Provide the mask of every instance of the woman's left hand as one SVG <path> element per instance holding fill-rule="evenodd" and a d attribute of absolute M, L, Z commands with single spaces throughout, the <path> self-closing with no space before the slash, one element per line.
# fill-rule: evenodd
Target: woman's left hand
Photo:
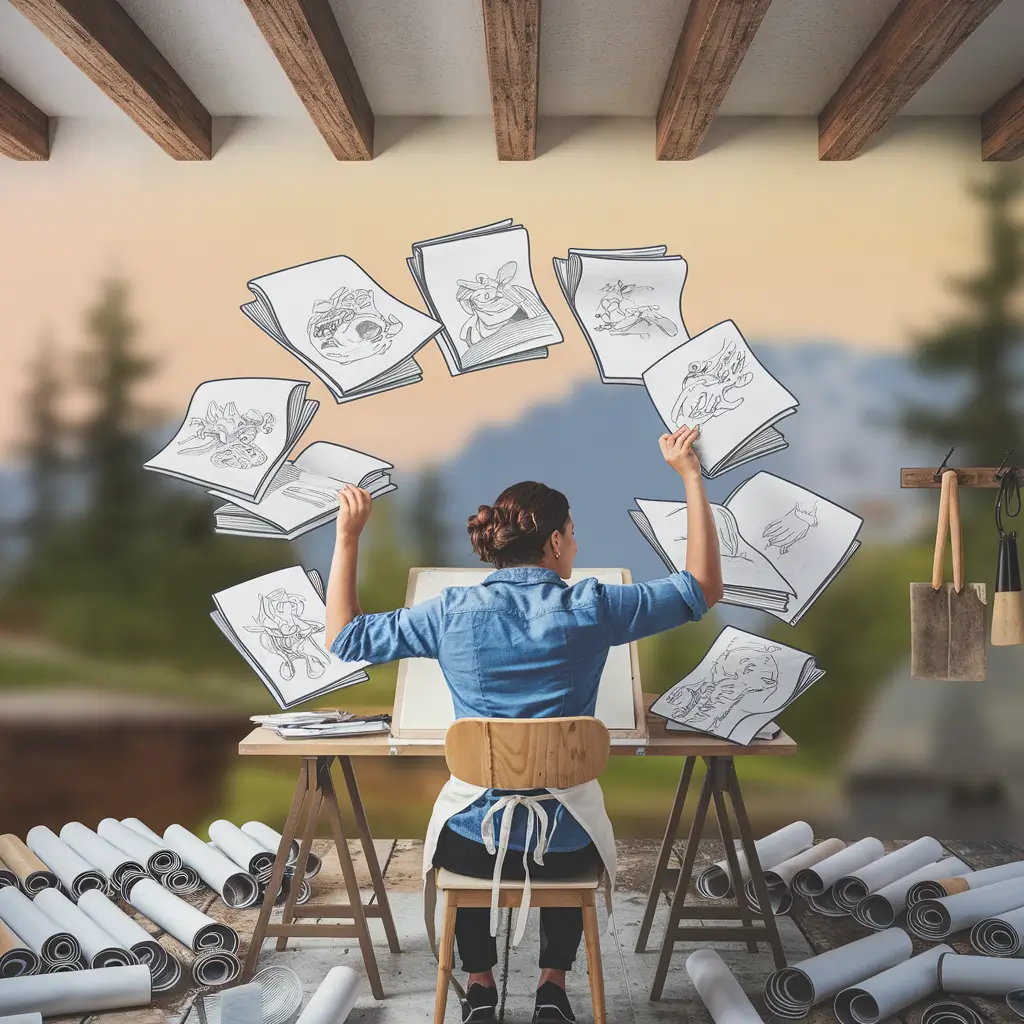
<path fill-rule="evenodd" d="M 358 539 L 366 524 L 372 510 L 372 498 L 368 491 L 347 483 L 337 494 L 339 505 L 337 520 L 337 534 L 339 539 Z"/>

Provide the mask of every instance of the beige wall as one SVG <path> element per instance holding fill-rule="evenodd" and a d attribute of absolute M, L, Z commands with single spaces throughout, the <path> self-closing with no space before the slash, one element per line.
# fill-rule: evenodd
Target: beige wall
<path fill-rule="evenodd" d="M 649 121 L 565 121 L 542 125 L 540 158 L 529 164 L 498 164 L 489 123 L 473 121 L 382 121 L 378 126 L 378 157 L 368 164 L 337 163 L 308 123 L 220 122 L 221 148 L 209 164 L 178 164 L 168 159 L 130 123 L 60 121 L 49 164 L 0 163 L 0 458 L 9 452 L 18 434 L 18 400 L 31 350 L 45 330 L 52 331 L 63 359 L 81 344 L 81 317 L 104 275 L 117 271 L 129 278 L 146 345 L 162 362 L 148 396 L 177 418 L 195 386 L 207 377 L 248 375 L 309 376 L 239 312 L 249 278 L 307 260 L 345 252 L 403 301 L 422 305 L 404 262 L 412 241 L 510 216 L 529 227 L 535 278 L 567 335 L 548 360 L 452 379 L 434 345 L 420 353 L 425 382 L 372 399 L 337 407 L 317 380 L 310 392 L 323 403 L 309 436 L 337 439 L 412 466 L 454 449 L 479 426 L 514 418 L 528 405 L 596 377 L 593 363 L 555 284 L 550 259 L 571 246 L 602 247 L 664 243 L 690 263 L 682 310 L 691 333 L 731 316 L 749 339 L 776 343 L 830 337 L 858 347 L 895 347 L 950 307 L 945 281 L 978 261 L 978 218 L 964 186 L 982 173 L 975 120 L 904 119 L 885 133 L 867 154 L 849 164 L 818 163 L 814 121 L 724 121 L 714 127 L 702 157 L 689 163 L 659 163 L 653 157 L 653 129 Z"/>

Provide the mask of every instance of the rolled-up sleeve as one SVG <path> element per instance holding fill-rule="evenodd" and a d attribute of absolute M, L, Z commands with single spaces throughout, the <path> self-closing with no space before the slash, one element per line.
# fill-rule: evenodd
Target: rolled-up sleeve
<path fill-rule="evenodd" d="M 627 585 L 598 585 L 597 591 L 600 620 L 607 631 L 611 645 L 615 646 L 638 640 L 675 627 L 684 623 L 701 619 L 709 608 L 699 583 L 690 573 L 683 571 L 654 581 Z"/>
<path fill-rule="evenodd" d="M 331 652 L 345 662 L 363 662 L 371 664 L 380 664 L 408 657 L 436 658 L 441 632 L 441 598 L 437 598 L 410 607 L 388 612 L 359 615 L 343 628 L 331 645 Z"/>

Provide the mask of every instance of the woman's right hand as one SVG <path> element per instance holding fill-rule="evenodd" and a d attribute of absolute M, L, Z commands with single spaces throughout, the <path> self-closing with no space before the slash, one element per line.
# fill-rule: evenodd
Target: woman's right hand
<path fill-rule="evenodd" d="M 337 539 L 358 539 L 368 520 L 372 507 L 372 498 L 368 491 L 347 483 L 337 494 L 339 505 L 337 520 Z"/>
<path fill-rule="evenodd" d="M 692 427 L 684 425 L 673 433 L 662 435 L 659 441 L 664 460 L 684 478 L 699 477 L 701 472 L 700 459 L 692 447 L 700 434 L 699 424 Z"/>

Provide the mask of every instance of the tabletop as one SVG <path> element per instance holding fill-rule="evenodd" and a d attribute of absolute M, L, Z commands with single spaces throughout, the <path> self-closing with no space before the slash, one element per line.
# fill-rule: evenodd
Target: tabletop
<path fill-rule="evenodd" d="M 373 756 L 444 757 L 444 740 L 421 742 L 399 741 L 386 734 L 353 737 L 300 740 L 280 738 L 272 729 L 257 727 L 239 743 L 239 754 L 261 756 L 319 757 L 340 756 L 348 757 Z M 783 731 L 774 740 L 756 741 L 743 745 L 707 735 L 667 732 L 664 719 L 650 713 L 650 706 L 658 695 L 644 694 L 644 702 L 647 713 L 648 738 L 646 743 L 632 741 L 612 744 L 611 756 L 664 756 L 733 757 L 757 755 L 766 756 L 792 756 L 798 752 L 797 743 Z"/>

